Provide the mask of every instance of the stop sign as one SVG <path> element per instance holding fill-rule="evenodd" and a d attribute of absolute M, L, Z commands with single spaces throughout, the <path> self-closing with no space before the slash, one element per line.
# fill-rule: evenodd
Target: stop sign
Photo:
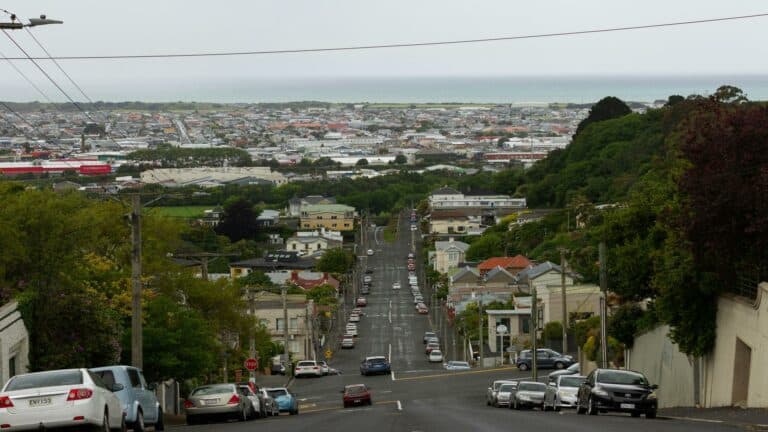
<path fill-rule="evenodd" d="M 258 367 L 258 360 L 255 358 L 249 358 L 245 360 L 244 365 L 244 366 L 247 370 L 252 371 L 256 370 Z"/>

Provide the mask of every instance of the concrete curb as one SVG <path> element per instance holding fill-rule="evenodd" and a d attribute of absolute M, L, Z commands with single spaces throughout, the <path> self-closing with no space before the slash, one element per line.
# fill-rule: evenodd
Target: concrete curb
<path fill-rule="evenodd" d="M 665 416 L 659 415 L 656 419 L 669 420 L 673 420 L 693 422 L 704 423 L 719 424 L 729 426 L 738 427 L 750 431 L 768 431 L 768 424 L 758 424 L 739 422 L 735 422 L 719 419 L 714 419 L 690 417 L 672 416 Z"/>

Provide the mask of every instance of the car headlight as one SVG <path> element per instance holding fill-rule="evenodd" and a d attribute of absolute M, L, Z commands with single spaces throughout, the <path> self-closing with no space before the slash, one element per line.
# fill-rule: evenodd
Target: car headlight
<path fill-rule="evenodd" d="M 592 391 L 593 394 L 602 397 L 609 397 L 609 396 L 608 392 L 599 387 L 595 387 Z"/>
<path fill-rule="evenodd" d="M 655 400 L 657 399 L 657 395 L 655 391 L 653 391 L 647 395 L 647 399 L 651 400 Z"/>

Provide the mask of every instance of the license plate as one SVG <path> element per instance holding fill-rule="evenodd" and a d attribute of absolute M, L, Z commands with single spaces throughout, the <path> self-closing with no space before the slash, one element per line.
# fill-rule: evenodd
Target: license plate
<path fill-rule="evenodd" d="M 29 401 L 29 405 L 30 407 L 34 407 L 47 406 L 52 404 L 52 399 L 49 397 L 45 397 L 41 398 L 31 399 Z"/>
<path fill-rule="evenodd" d="M 360 399 L 356 399 L 355 401 L 354 399 L 354 403 L 359 403 L 362 401 Z"/>
<path fill-rule="evenodd" d="M 218 403 L 219 399 L 204 399 L 202 401 L 204 405 L 214 405 Z"/>
<path fill-rule="evenodd" d="M 635 408 L 635 404 L 627 403 L 622 403 L 621 405 L 620 403 L 620 408 L 623 409 L 633 409 Z"/>

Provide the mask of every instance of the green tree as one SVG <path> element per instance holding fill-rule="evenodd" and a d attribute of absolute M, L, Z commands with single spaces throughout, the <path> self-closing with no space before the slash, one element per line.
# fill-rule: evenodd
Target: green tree
<path fill-rule="evenodd" d="M 354 257 L 351 253 L 340 248 L 334 248 L 332 249 L 328 249 L 318 261 L 316 267 L 318 271 L 326 272 L 336 274 L 338 275 L 347 273 L 354 264 Z"/>
<path fill-rule="evenodd" d="M 577 128 L 576 135 L 578 135 L 590 125 L 590 124 L 607 120 L 621 117 L 631 113 L 631 110 L 627 104 L 615 97 L 609 96 L 611 97 L 606 97 L 597 102 L 591 109 L 588 117 L 581 122 Z"/>
<path fill-rule="evenodd" d="M 407 163 L 407 159 L 405 155 L 401 154 L 398 154 L 395 158 L 394 160 L 395 164 L 402 165 Z"/>
<path fill-rule="evenodd" d="M 258 228 L 256 222 L 256 216 L 252 204 L 247 200 L 243 198 L 238 198 L 225 206 L 224 213 L 221 222 L 217 225 L 215 229 L 217 233 L 227 236 L 233 243 L 244 239 L 253 239 L 257 236 Z"/>
<path fill-rule="evenodd" d="M 361 158 L 356 162 L 356 166 L 360 167 L 363 166 L 367 166 L 369 165 L 369 161 L 365 158 Z"/>
<path fill-rule="evenodd" d="M 484 260 L 496 256 L 505 256 L 505 246 L 503 238 L 497 234 L 493 233 L 484 235 L 472 242 L 466 253 L 466 259 L 471 261 Z"/>

